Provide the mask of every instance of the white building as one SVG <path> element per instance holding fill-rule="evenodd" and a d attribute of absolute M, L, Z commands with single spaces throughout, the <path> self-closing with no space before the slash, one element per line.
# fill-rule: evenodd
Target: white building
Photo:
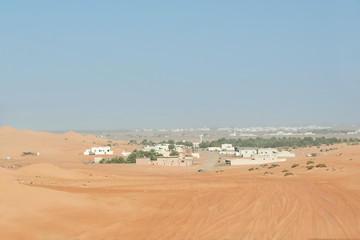
<path fill-rule="evenodd" d="M 225 151 L 233 151 L 236 149 L 231 145 L 233 144 L 222 144 L 221 147 L 222 150 Z"/>
<path fill-rule="evenodd" d="M 196 158 L 200 158 L 200 153 L 192 153 L 192 155 L 191 153 L 192 157 Z"/>
<path fill-rule="evenodd" d="M 240 153 L 235 151 L 220 151 L 219 154 L 221 155 L 236 156 L 240 156 Z"/>
<path fill-rule="evenodd" d="M 278 151 L 277 149 L 273 148 L 261 148 L 260 150 L 259 148 L 257 154 L 260 155 L 273 155 L 277 153 Z"/>
<path fill-rule="evenodd" d="M 157 144 L 159 145 L 151 146 L 146 146 L 141 150 L 145 151 L 149 151 L 154 150 L 156 153 L 161 154 L 166 157 L 168 157 L 170 155 L 169 146 L 171 144 Z"/>
<path fill-rule="evenodd" d="M 127 152 L 123 151 L 122 154 L 124 156 L 128 156 L 133 152 Z"/>
<path fill-rule="evenodd" d="M 186 145 L 175 145 L 175 150 L 180 153 L 184 152 L 185 146 Z"/>
<path fill-rule="evenodd" d="M 210 151 L 221 151 L 222 150 L 221 147 L 208 147 L 207 150 Z"/>
<path fill-rule="evenodd" d="M 295 153 L 294 153 L 287 151 L 279 151 L 281 152 L 277 152 L 276 155 L 278 157 L 295 157 Z"/>
<path fill-rule="evenodd" d="M 112 152 L 109 146 L 105 147 L 93 147 L 90 149 L 86 149 L 86 152 L 85 150 L 84 155 L 113 155 L 113 150 Z"/>
<path fill-rule="evenodd" d="M 159 145 L 151 146 L 146 146 L 142 149 L 145 151 L 149 151 L 153 150 L 158 151 L 169 151 L 169 145 L 171 144 L 157 144 Z"/>
<path fill-rule="evenodd" d="M 269 161 L 274 161 L 278 160 L 277 156 L 273 155 L 255 155 L 250 158 L 253 160 Z"/>
<path fill-rule="evenodd" d="M 252 148 L 248 148 L 244 147 L 245 148 L 237 148 L 238 151 L 241 157 L 248 158 L 252 156 L 257 154 L 257 150 Z"/>
<path fill-rule="evenodd" d="M 278 159 L 277 157 L 271 156 L 272 157 L 266 156 L 258 156 L 254 158 L 256 159 L 243 159 L 245 158 L 239 159 L 227 159 L 226 158 L 225 163 L 230 165 L 232 166 L 241 165 L 253 165 L 269 163 L 282 162 L 286 161 L 286 159 Z"/>

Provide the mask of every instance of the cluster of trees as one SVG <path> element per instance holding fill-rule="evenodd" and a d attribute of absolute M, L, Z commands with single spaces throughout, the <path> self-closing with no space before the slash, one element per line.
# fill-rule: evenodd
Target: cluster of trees
<path fill-rule="evenodd" d="M 152 160 L 157 160 L 157 157 L 163 156 L 164 155 L 154 152 L 156 151 L 152 149 L 151 151 L 135 150 L 128 156 L 127 161 L 131 163 L 135 163 L 136 162 L 136 158 L 143 158 L 148 157 Z"/>
<path fill-rule="evenodd" d="M 120 157 L 115 156 L 115 157 L 109 160 L 103 159 L 98 163 L 102 164 L 114 164 L 129 163 L 125 158 L 120 156 Z"/>
<path fill-rule="evenodd" d="M 170 156 L 179 156 L 179 152 L 175 150 L 172 150 L 170 154 Z"/>
<path fill-rule="evenodd" d="M 109 160 L 103 159 L 98 163 L 103 164 L 121 164 L 132 163 L 136 163 L 136 158 L 143 158 L 147 157 L 151 159 L 152 160 L 157 160 L 157 157 L 163 156 L 164 155 L 155 152 L 155 150 L 147 151 L 139 150 L 135 150 L 125 159 L 124 157 L 120 156 L 121 157 L 116 156 L 113 158 Z M 171 155 L 176 157 L 179 153 L 174 150 L 171 152 L 177 152 L 173 154 L 178 154 L 176 155 Z"/>
<path fill-rule="evenodd" d="M 145 146 L 155 146 L 157 144 L 169 144 L 174 146 L 175 144 L 178 145 L 184 145 L 190 147 L 194 146 L 193 145 L 193 143 L 189 141 L 185 141 L 185 142 L 180 141 L 176 142 L 173 140 L 162 141 L 158 143 L 152 142 L 154 141 L 149 141 L 146 139 L 145 139 L 139 143 L 135 140 L 130 140 L 129 143 L 131 144 L 139 144 Z"/>
<path fill-rule="evenodd" d="M 132 144 L 137 145 L 138 144 L 136 140 L 130 140 L 129 143 Z"/>
<path fill-rule="evenodd" d="M 360 140 L 352 138 L 348 139 L 332 138 L 319 137 L 315 138 L 310 137 L 298 138 L 293 137 L 289 138 L 283 137 L 285 138 L 274 138 L 276 137 L 268 138 L 263 138 L 257 137 L 259 138 L 241 139 L 229 139 L 223 138 L 210 142 L 208 141 L 200 143 L 200 148 L 215 147 L 219 147 L 223 144 L 233 144 L 234 146 L 241 147 L 267 148 L 292 148 L 314 146 L 327 145 L 331 145 L 339 143 L 349 143 L 360 142 Z"/>
<path fill-rule="evenodd" d="M 175 143 L 178 145 L 184 145 L 188 147 L 192 147 L 193 145 L 193 143 L 189 141 L 184 142 L 180 141 Z"/>

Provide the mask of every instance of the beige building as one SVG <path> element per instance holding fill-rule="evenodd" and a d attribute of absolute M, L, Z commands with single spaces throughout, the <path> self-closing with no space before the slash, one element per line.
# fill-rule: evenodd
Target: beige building
<path fill-rule="evenodd" d="M 137 158 L 136 161 L 136 165 L 150 165 L 169 166 L 191 166 L 193 163 L 193 161 L 189 160 L 184 160 L 176 156 L 172 157 L 158 157 L 157 160 L 150 160 L 150 158 Z"/>
<path fill-rule="evenodd" d="M 154 166 L 155 165 L 166 166 L 190 166 L 194 163 L 190 160 L 185 160 L 178 157 L 159 157 L 158 156 L 157 161 L 153 161 Z"/>

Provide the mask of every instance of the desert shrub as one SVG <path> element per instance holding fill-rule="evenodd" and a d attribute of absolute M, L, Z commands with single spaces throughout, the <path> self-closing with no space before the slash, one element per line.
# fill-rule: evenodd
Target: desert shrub
<path fill-rule="evenodd" d="M 308 166 L 307 165 L 307 170 L 310 170 L 314 168 L 314 166 L 312 165 Z"/>
<path fill-rule="evenodd" d="M 325 164 L 317 164 L 316 167 L 319 168 L 323 168 L 328 166 Z"/>
<path fill-rule="evenodd" d="M 131 141 L 128 143 L 133 144 L 137 145 L 138 144 L 136 140 L 130 140 Z"/>
<path fill-rule="evenodd" d="M 309 160 L 311 161 L 307 161 L 307 164 L 313 164 L 315 162 L 313 161 Z"/>
<path fill-rule="evenodd" d="M 279 166 L 279 164 L 270 164 L 272 165 L 267 168 L 269 169 L 274 168 Z"/>
<path fill-rule="evenodd" d="M 267 164 L 263 164 L 259 166 L 262 167 L 264 168 L 268 166 Z"/>
<path fill-rule="evenodd" d="M 294 174 L 290 172 L 286 172 L 284 175 L 285 177 L 290 175 L 294 175 Z"/>
<path fill-rule="evenodd" d="M 289 170 L 286 169 L 282 170 L 282 172 L 289 172 L 287 171 Z"/>
<path fill-rule="evenodd" d="M 297 163 L 294 164 L 290 167 L 294 168 L 299 166 L 299 164 L 295 164 Z"/>
<path fill-rule="evenodd" d="M 273 173 L 271 172 L 265 172 L 264 175 L 273 175 Z"/>
<path fill-rule="evenodd" d="M 255 169 L 253 168 L 249 168 L 248 171 L 253 171 Z"/>

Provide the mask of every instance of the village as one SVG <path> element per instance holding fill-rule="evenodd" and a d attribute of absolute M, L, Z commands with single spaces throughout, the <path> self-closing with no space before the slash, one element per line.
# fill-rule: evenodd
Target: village
<path fill-rule="evenodd" d="M 231 144 L 223 144 L 219 147 L 209 147 L 205 149 L 199 148 L 197 143 L 193 144 L 193 146 L 187 146 L 179 144 L 160 143 L 153 146 L 145 146 L 142 148 L 133 152 L 127 152 L 123 151 L 121 154 L 123 159 L 128 158 L 139 151 L 147 153 L 153 153 L 152 157 L 148 156 L 150 154 L 146 154 L 142 157 L 135 156 L 135 165 L 147 165 L 170 166 L 183 166 L 187 167 L 196 164 L 196 160 L 202 158 L 206 161 L 206 156 L 217 154 L 218 164 L 224 164 L 233 166 L 238 165 L 246 165 L 261 164 L 277 162 L 284 162 L 287 158 L 295 157 L 294 153 L 287 151 L 280 151 L 275 148 L 259 148 L 235 147 Z M 105 147 L 94 147 L 85 151 L 83 155 L 108 155 L 110 156 L 114 154 L 109 145 Z M 112 158 L 95 156 L 95 157 L 92 163 L 96 164 L 110 162 Z"/>

